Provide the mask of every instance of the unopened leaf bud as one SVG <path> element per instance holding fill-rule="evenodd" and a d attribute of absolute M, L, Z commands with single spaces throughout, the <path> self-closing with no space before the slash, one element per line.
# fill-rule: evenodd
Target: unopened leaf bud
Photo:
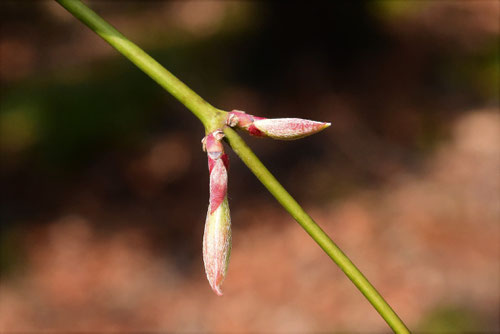
<path fill-rule="evenodd" d="M 316 133 L 330 126 L 332 124 L 296 118 L 281 118 L 273 119 L 254 116 L 241 111 L 234 110 L 228 113 L 226 124 L 232 127 L 237 127 L 245 130 L 254 136 L 261 137 L 268 137 L 283 140 L 290 140 L 302 138 Z"/>
<path fill-rule="evenodd" d="M 230 214 L 227 197 L 227 172 L 229 164 L 227 156 L 224 152 L 221 141 L 224 136 L 222 131 L 218 130 L 209 134 L 202 140 L 203 148 L 207 153 L 210 178 L 209 190 L 210 194 L 209 205 L 205 224 L 205 228 L 203 240 L 203 257 L 207 278 L 214 292 L 218 295 L 222 295 L 221 286 L 225 276 L 229 262 L 231 246 L 231 226 Z"/>
<path fill-rule="evenodd" d="M 212 289 L 218 296 L 222 295 L 222 284 L 226 275 L 227 270 L 230 258 L 231 248 L 231 224 L 229 207 L 227 197 L 226 197 L 213 213 L 209 207 L 206 219 L 203 241 L 203 257 L 206 275 Z"/>
<path fill-rule="evenodd" d="M 332 124 L 296 118 L 278 118 L 276 119 L 262 119 L 254 121 L 253 125 L 262 133 L 266 136 L 276 139 L 285 140 L 292 140 L 302 138 L 316 133 L 330 126 Z"/>

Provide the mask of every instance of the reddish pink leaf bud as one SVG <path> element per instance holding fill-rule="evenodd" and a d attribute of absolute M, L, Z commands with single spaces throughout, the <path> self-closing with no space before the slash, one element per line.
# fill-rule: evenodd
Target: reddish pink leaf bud
<path fill-rule="evenodd" d="M 231 223 L 228 202 L 226 197 L 218 208 L 212 213 L 209 208 L 207 215 L 203 240 L 203 257 L 207 278 L 213 291 L 218 295 L 222 295 L 222 286 L 227 270 L 230 258 L 231 248 Z"/>
<path fill-rule="evenodd" d="M 316 133 L 330 126 L 332 124 L 296 118 L 280 118 L 276 119 L 263 119 L 254 121 L 253 126 L 266 136 L 276 139 L 287 140 L 299 139 Z"/>
<path fill-rule="evenodd" d="M 330 126 L 330 123 L 318 122 L 309 120 L 294 118 L 285 118 L 271 119 L 255 116 L 239 111 L 235 110 L 229 113 L 226 124 L 232 127 L 238 127 L 245 130 L 254 136 L 261 137 L 268 137 L 276 139 L 287 140 L 299 139 L 318 132 Z"/>
<path fill-rule="evenodd" d="M 204 150 L 208 151 L 207 152 L 210 178 L 210 199 L 205 226 L 203 241 L 203 257 L 207 278 L 214 292 L 218 295 L 222 295 L 221 286 L 225 276 L 229 262 L 231 246 L 231 240 L 230 215 L 227 197 L 227 178 L 228 160 L 227 156 L 224 152 L 221 140 L 224 136 L 223 131 L 218 130 L 207 135 L 202 141 Z"/>

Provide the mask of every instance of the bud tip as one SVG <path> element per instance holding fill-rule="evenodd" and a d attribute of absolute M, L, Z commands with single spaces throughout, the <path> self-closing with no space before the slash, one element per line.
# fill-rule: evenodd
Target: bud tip
<path fill-rule="evenodd" d="M 212 285 L 212 289 L 216 294 L 218 296 L 222 296 L 223 294 L 223 293 L 220 286 L 214 285 L 213 287 Z"/>

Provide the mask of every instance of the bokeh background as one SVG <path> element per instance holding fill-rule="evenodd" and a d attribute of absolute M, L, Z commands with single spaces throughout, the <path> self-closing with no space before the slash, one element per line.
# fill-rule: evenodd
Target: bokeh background
<path fill-rule="evenodd" d="M 296 142 L 280 142 L 244 137 L 273 173 L 362 270 L 413 330 L 423 332 L 499 332 L 500 305 L 500 167 L 499 66 L 500 2 L 486 1 L 397 1 L 289 3 L 213 1 L 90 2 L 90 6 L 215 106 L 226 110 L 237 109 L 268 117 L 299 117 L 333 122 L 331 129 Z M 388 332 L 387 326 L 353 285 L 231 152 L 229 191 L 233 225 L 233 253 L 222 297 L 214 296 L 205 278 L 200 245 L 208 200 L 208 174 L 205 155 L 201 150 L 202 126 L 190 112 L 82 24 L 52 1 L 1 1 L 0 6 L 1 27 L 0 50 L 1 91 L 0 142 L 1 235 L 0 240 L 0 330 L 4 332 L 132 331 L 241 333 Z"/>

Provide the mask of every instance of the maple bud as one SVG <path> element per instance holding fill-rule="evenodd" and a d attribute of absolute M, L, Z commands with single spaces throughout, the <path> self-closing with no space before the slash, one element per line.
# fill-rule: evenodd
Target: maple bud
<path fill-rule="evenodd" d="M 218 295 L 222 295 L 221 286 L 226 274 L 230 256 L 231 246 L 231 224 L 229 207 L 227 197 L 227 170 L 229 165 L 227 156 L 224 152 L 221 140 L 224 136 L 221 130 L 217 130 L 207 135 L 202 141 L 204 150 L 207 152 L 210 178 L 210 197 L 203 239 L 203 257 L 207 278 L 214 292 Z"/>
<path fill-rule="evenodd" d="M 274 118 L 276 119 L 259 117 L 244 113 L 244 112 L 235 110 L 228 114 L 227 123 L 228 126 L 242 128 L 254 136 L 261 137 L 269 137 L 274 139 L 287 140 L 292 140 L 302 138 L 316 133 L 330 126 L 330 123 L 320 122 L 296 118 Z"/>
<path fill-rule="evenodd" d="M 231 248 L 231 226 L 230 215 L 227 196 L 214 212 L 208 211 L 205 226 L 203 241 L 203 257 L 206 275 L 213 291 L 218 295 L 222 295 L 222 291 L 221 287 L 226 274 L 230 258 Z"/>

